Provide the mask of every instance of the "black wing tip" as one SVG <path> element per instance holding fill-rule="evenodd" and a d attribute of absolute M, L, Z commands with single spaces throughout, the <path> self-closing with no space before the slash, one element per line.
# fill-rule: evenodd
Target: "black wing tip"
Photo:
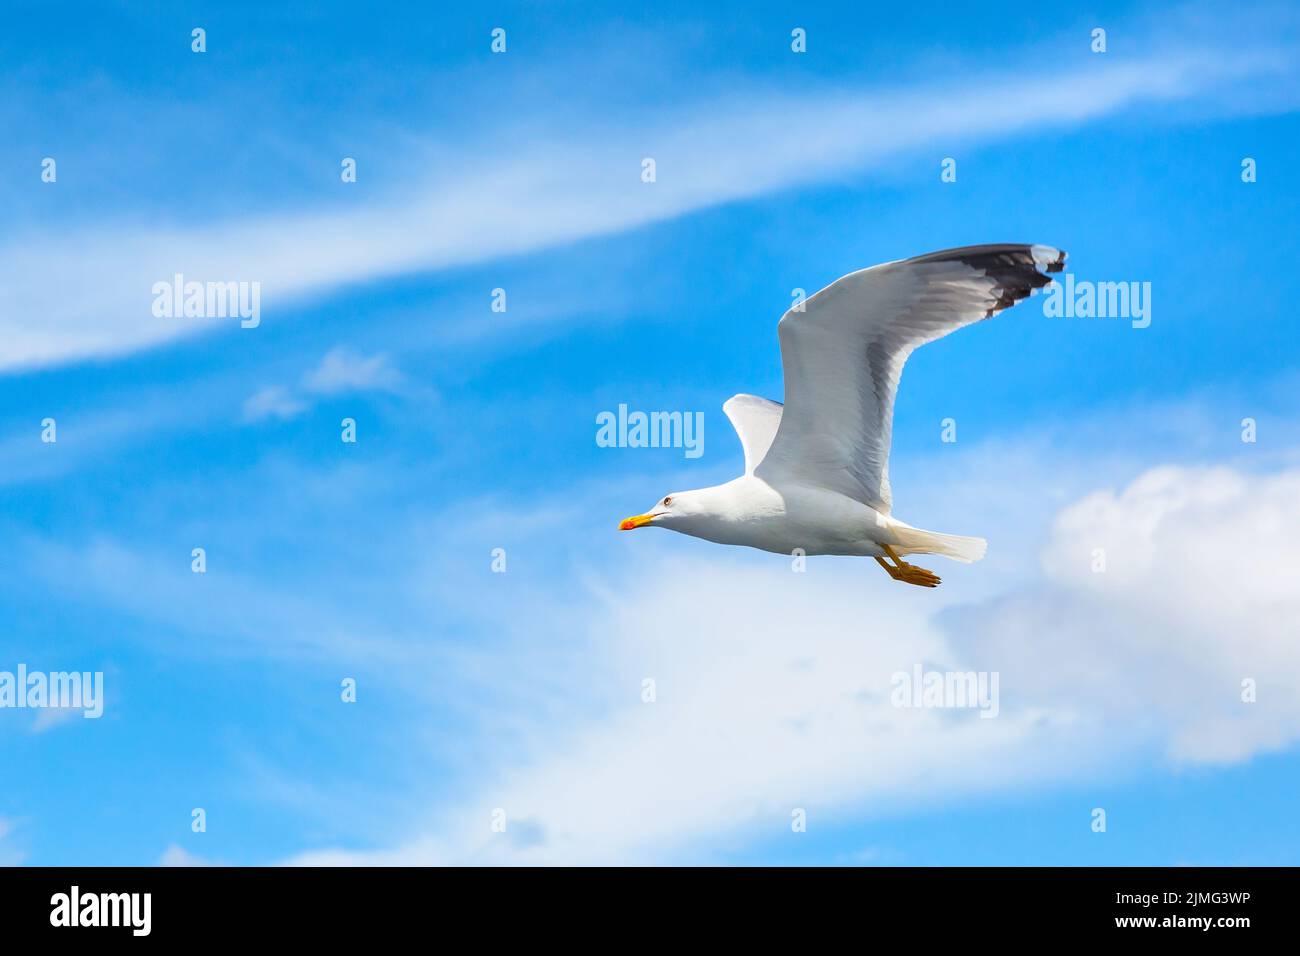
<path fill-rule="evenodd" d="M 987 263 L 1017 261 L 1022 264 L 1040 266 L 1047 272 L 1053 273 L 1062 271 L 1068 255 L 1066 251 L 1043 244 L 1013 243 L 991 243 L 951 248 L 913 257 L 905 261 L 919 263 L 929 263 L 949 261 L 959 261 L 978 268 Z"/>
<path fill-rule="evenodd" d="M 909 261 L 922 263 L 959 262 L 986 275 L 995 281 L 993 300 L 984 315 L 988 318 L 1016 304 L 1038 289 L 1052 283 L 1048 275 L 1063 272 L 1067 256 L 1065 251 L 1046 245 L 1022 244 L 989 244 L 954 248 L 917 257 Z"/>

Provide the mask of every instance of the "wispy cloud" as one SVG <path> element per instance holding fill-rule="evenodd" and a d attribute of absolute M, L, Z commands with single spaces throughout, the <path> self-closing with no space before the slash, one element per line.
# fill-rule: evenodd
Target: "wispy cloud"
<path fill-rule="evenodd" d="M 243 403 L 243 412 L 245 420 L 255 422 L 270 419 L 288 420 L 295 417 L 309 408 L 308 403 L 299 398 L 289 389 L 284 386 L 274 385 L 261 388 Z"/>
<path fill-rule="evenodd" d="M 25 854 L 14 848 L 10 840 L 15 828 L 13 821 L 0 816 L 0 866 L 14 866 L 19 865 L 25 860 Z"/>
<path fill-rule="evenodd" d="M 524 753 L 484 771 L 468 799 L 408 843 L 371 853 L 322 852 L 303 855 L 293 862 L 656 862 L 709 857 L 735 835 L 788 834 L 791 810 L 803 808 L 817 827 L 857 822 L 881 812 L 1038 783 L 1114 776 L 1153 754 L 1172 765 L 1233 762 L 1293 744 L 1300 736 L 1300 656 L 1284 636 L 1300 626 L 1300 602 L 1289 580 L 1290 529 L 1300 523 L 1300 471 L 1258 476 L 1226 468 L 1163 467 L 1147 471 L 1121 489 L 1087 495 L 1057 512 L 1033 580 L 1002 593 L 934 609 L 930 593 L 909 593 L 855 565 L 816 561 L 801 575 L 781 563 L 682 556 L 591 579 L 580 605 L 546 612 L 556 630 L 577 635 L 526 660 L 530 681 L 566 699 L 549 703 L 544 735 L 530 735 Z M 933 669 L 1000 673 L 1002 701 L 999 717 L 891 706 L 891 676 L 919 663 Z M 655 680 L 656 700 L 647 704 L 641 697 L 645 678 Z M 506 813 L 505 836 L 490 829 L 495 810 Z M 1105 570 L 1094 571 L 1097 548 L 1106 554 Z"/>
<path fill-rule="evenodd" d="M 371 391 L 396 392 L 404 385 L 404 378 L 384 353 L 366 356 L 343 347 L 338 347 L 328 352 L 317 366 L 304 374 L 298 388 L 281 385 L 272 385 L 261 388 L 243 403 L 244 420 L 254 422 L 270 419 L 288 420 L 296 417 L 309 409 L 318 397 Z"/>
<path fill-rule="evenodd" d="M 204 867 L 213 865 L 208 861 L 176 844 L 170 844 L 159 858 L 157 865 L 163 867 Z"/>
<path fill-rule="evenodd" d="M 1250 90 L 1288 82 L 1295 58 L 1263 42 L 1198 53 L 1152 53 L 1142 60 L 1095 57 L 1083 66 L 1015 71 L 972 79 L 963 89 L 922 87 L 776 95 L 766 90 L 597 125 L 587 137 L 529 141 L 508 159 L 485 160 L 473 142 L 437 176 L 392 185 L 386 196 L 341 209 L 235 218 L 212 226 L 144 225 L 87 226 L 78 231 L 10 237 L 0 248 L 0 369 L 123 353 L 220 327 L 227 334 L 257 335 L 226 319 L 156 318 L 151 311 L 151 286 L 178 273 L 201 280 L 261 282 L 263 322 L 281 322 L 290 303 L 367 280 L 474 263 L 626 230 L 716 205 L 876 166 L 896 155 L 986 141 L 1029 130 L 1087 123 L 1140 105 L 1251 103 Z M 643 157 L 657 161 L 656 182 L 641 182 Z"/>
<path fill-rule="evenodd" d="M 408 660 L 417 654 L 413 643 L 394 639 L 372 617 L 352 616 L 344 602 L 326 610 L 319 596 L 285 595 L 283 589 L 252 574 L 218 573 L 210 556 L 206 574 L 193 574 L 188 559 L 176 562 L 167 555 L 135 549 L 117 541 L 98 539 L 72 548 L 33 538 L 22 544 L 33 572 L 50 581 L 61 580 L 69 566 L 80 566 L 84 586 L 77 599 L 130 612 L 144 621 L 160 622 L 171 628 L 210 636 L 213 640 L 186 653 L 317 660 L 358 655 L 374 668 Z M 166 640 L 160 638 L 155 650 L 167 650 Z"/>
<path fill-rule="evenodd" d="M 308 391 L 326 395 L 349 391 L 392 390 L 402 382 L 401 374 L 391 365 L 387 356 L 383 354 L 365 356 L 340 346 L 326 354 L 319 365 L 305 376 L 302 386 Z"/>

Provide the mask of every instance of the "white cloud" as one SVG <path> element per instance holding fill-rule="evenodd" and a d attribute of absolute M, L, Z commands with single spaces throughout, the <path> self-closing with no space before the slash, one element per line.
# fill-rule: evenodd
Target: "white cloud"
<path fill-rule="evenodd" d="M 13 847 L 10 839 L 15 829 L 15 825 L 12 820 L 0 817 L 0 866 L 18 866 L 25 860 L 26 855 Z"/>
<path fill-rule="evenodd" d="M 296 417 L 308 408 L 308 404 L 284 386 L 275 385 L 262 388 L 247 399 L 242 406 L 245 421 L 256 422 L 271 418 L 286 420 Z"/>
<path fill-rule="evenodd" d="M 1037 127 L 1068 126 L 1098 119 L 1137 105 L 1214 100 L 1217 105 L 1250 103 L 1251 97 L 1229 95 L 1235 88 L 1283 83 L 1291 61 L 1268 50 L 1230 46 L 1201 55 L 1153 53 L 1144 61 L 1092 57 L 1086 69 L 1011 73 L 970 81 L 969 86 L 783 95 L 761 90 L 660 115 L 636 115 L 557 142 L 530 141 L 507 159 L 484 160 L 485 146 L 467 145 L 461 158 L 444 162 L 436 178 L 395 184 L 388 196 L 339 210 L 263 215 L 197 227 L 122 224 L 11 237 L 0 248 L 0 368 L 60 362 L 91 356 L 121 354 L 205 330 L 252 336 L 234 320 L 157 318 L 151 314 L 152 284 L 180 273 L 193 280 L 261 282 L 263 323 L 280 322 L 288 304 L 354 283 L 412 272 L 457 266 L 623 231 L 715 205 L 879 165 L 891 157 L 930 146 L 987 141 Z M 658 182 L 640 182 L 641 158 L 649 153 L 658 161 Z"/>
<path fill-rule="evenodd" d="M 188 851 L 176 844 L 170 844 L 160 857 L 157 865 L 163 867 L 204 867 L 213 865 L 209 861 Z"/>
<path fill-rule="evenodd" d="M 188 554 L 179 563 L 166 553 L 136 550 L 113 540 L 91 539 L 72 547 L 32 538 L 21 544 L 33 573 L 47 581 L 60 581 L 75 562 L 81 569 L 82 588 L 77 599 L 111 606 L 145 620 L 165 624 L 173 632 L 180 630 L 212 637 L 198 652 L 271 658 L 300 658 L 314 661 L 361 656 L 369 667 L 407 668 L 420 650 L 386 632 L 371 613 L 360 613 L 343 600 L 326 607 L 320 593 L 296 591 L 288 581 L 273 582 L 253 572 L 240 573 L 226 567 L 219 574 L 211 564 L 206 575 L 195 575 L 190 571 Z M 155 652 L 173 651 L 177 648 L 164 638 L 150 645 Z M 294 489 L 299 496 L 311 493 L 305 486 Z"/>
<path fill-rule="evenodd" d="M 70 707 L 46 707 L 37 711 L 31 725 L 31 732 L 35 734 L 41 734 L 55 727 L 65 725 L 83 718 L 83 710 Z"/>
<path fill-rule="evenodd" d="M 393 368 L 385 354 L 365 356 L 339 346 L 326 354 L 317 368 L 311 371 L 304 377 L 303 386 L 308 391 L 321 394 L 332 394 L 351 391 L 392 390 L 400 384 L 402 379 L 397 370 Z"/>
<path fill-rule="evenodd" d="M 245 401 L 243 408 L 245 421 L 256 422 L 271 418 L 289 420 L 308 410 L 320 396 L 371 391 L 397 391 L 405 380 L 383 352 L 368 357 L 343 347 L 336 347 L 324 356 L 318 366 L 304 374 L 300 389 L 279 385 L 265 386 Z"/>
<path fill-rule="evenodd" d="M 518 670 L 535 689 L 548 688 L 544 705 L 528 704 L 536 731 L 523 736 L 518 758 L 486 767 L 469 800 L 405 845 L 363 854 L 329 850 L 301 856 L 298 863 L 539 862 L 647 862 L 706 858 L 733 836 L 788 838 L 791 809 L 805 808 L 811 829 L 854 822 L 887 812 L 1038 783 L 1126 773 L 1151 764 L 1223 763 L 1290 746 L 1300 737 L 1300 592 L 1294 586 L 1295 529 L 1300 528 L 1300 470 L 1262 476 L 1225 468 L 1162 467 L 1145 472 L 1121 490 L 1092 493 L 1061 509 L 1052 524 L 1036 579 L 982 600 L 954 603 L 944 593 L 904 589 L 861 562 L 813 561 L 805 574 L 792 574 L 783 561 L 682 546 L 670 558 L 595 579 L 577 605 L 530 610 L 529 622 L 545 616 L 550 634 L 579 636 L 548 641 L 544 653 L 525 651 L 537 638 L 530 624 L 511 654 L 481 664 L 501 680 Z M 891 675 L 919 663 L 938 670 L 996 670 L 1001 676 L 1001 715 L 981 720 L 975 712 L 897 709 L 889 701 Z M 511 822 L 504 836 L 489 831 L 492 809 L 505 809 Z M 657 702 L 641 702 L 641 681 L 656 680 Z M 1106 548 L 1106 572 L 1092 572 L 1093 548 Z M 1258 701 L 1243 702 L 1241 681 L 1256 680 Z"/>
<path fill-rule="evenodd" d="M 1048 584 L 1031 610 L 1044 627 L 1058 595 L 1087 611 L 1059 629 L 1076 640 L 1032 643 L 1026 633 L 1018 660 L 1027 661 L 1029 653 L 1056 654 L 1054 670 L 1039 661 L 1045 674 L 1060 677 L 1075 669 L 1088 675 L 1102 658 L 1115 709 L 1136 719 L 1161 722 L 1169 733 L 1164 745 L 1171 759 L 1214 763 L 1245 759 L 1258 752 L 1286 747 L 1300 737 L 1300 592 L 1294 581 L 1300 529 L 1300 470 L 1260 477 L 1225 468 L 1194 469 L 1167 467 L 1150 470 L 1118 494 L 1108 491 L 1093 494 L 1061 512 L 1042 560 Z M 1242 680 L 1256 681 L 1258 702 L 1247 706 L 1240 701 Z M 1091 571 L 1094 549 L 1105 549 L 1105 573 Z M 1052 683 L 1057 697 L 1069 694 L 1069 680 Z M 1024 620 L 1023 605 L 1013 615 L 1015 624 Z M 1009 629 L 991 640 L 1012 640 Z M 1114 621 L 1115 627 L 1096 627 L 1099 621 Z"/>

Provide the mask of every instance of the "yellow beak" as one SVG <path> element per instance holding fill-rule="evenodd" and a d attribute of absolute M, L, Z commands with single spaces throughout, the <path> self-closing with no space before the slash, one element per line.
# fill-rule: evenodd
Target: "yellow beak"
<path fill-rule="evenodd" d="M 649 524 L 653 519 L 653 515 L 647 514 L 643 514 L 624 519 L 620 525 L 620 530 L 631 530 Z"/>

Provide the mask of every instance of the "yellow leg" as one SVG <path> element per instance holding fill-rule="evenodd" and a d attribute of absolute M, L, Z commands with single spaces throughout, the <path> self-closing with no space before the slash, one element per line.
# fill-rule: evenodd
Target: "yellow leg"
<path fill-rule="evenodd" d="M 877 557 L 877 561 L 893 579 L 918 586 L 933 588 L 940 584 L 940 578 L 929 570 L 904 562 L 889 545 L 881 545 L 882 549 L 895 562 L 896 567 L 890 565 L 881 558 Z"/>

